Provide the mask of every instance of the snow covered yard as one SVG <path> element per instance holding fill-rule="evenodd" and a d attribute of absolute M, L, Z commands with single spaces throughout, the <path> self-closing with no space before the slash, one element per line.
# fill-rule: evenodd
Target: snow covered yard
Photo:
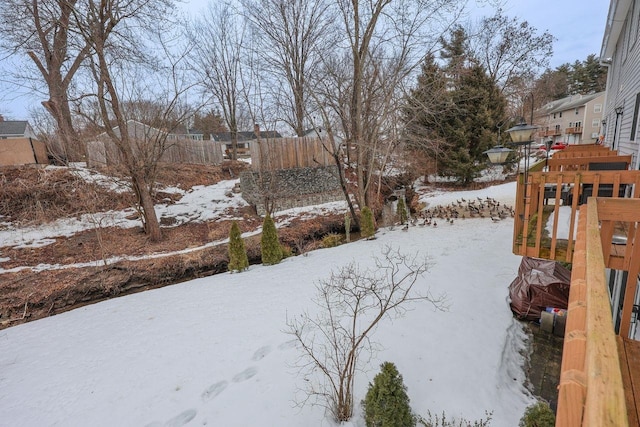
<path fill-rule="evenodd" d="M 0 331 L 0 426 L 32 425 L 97 426 L 170 426 L 193 425 L 238 426 L 334 426 L 321 407 L 296 407 L 294 401 L 304 382 L 294 366 L 300 354 L 290 336 L 284 333 L 287 318 L 315 308 L 312 303 L 316 282 L 351 261 L 368 267 L 388 244 L 406 253 L 427 255 L 433 264 L 418 287 L 447 295 L 448 312 L 435 311 L 429 303 L 416 303 L 403 319 L 382 323 L 372 338 L 382 346 L 358 375 L 355 400 L 359 403 L 383 361 L 394 362 L 404 378 L 415 414 L 426 416 L 427 411 L 472 419 L 484 418 L 486 411 L 493 411 L 491 426 L 514 427 L 532 398 L 524 387 L 523 356 L 524 332 L 513 319 L 507 303 L 507 287 L 517 272 L 520 258 L 511 254 L 512 221 L 469 220 L 439 227 L 411 227 L 408 231 L 380 229 L 377 240 L 358 242 L 291 258 L 276 266 L 252 266 L 248 272 L 213 276 L 107 301 Z M 511 183 L 466 194 L 462 196 L 507 198 L 515 193 Z M 461 194 L 436 195 L 427 203 L 445 203 Z M 352 426 L 364 426 L 358 404 Z"/>

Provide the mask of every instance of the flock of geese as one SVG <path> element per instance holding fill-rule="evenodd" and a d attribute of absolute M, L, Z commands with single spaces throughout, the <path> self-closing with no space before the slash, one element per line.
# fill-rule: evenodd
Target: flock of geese
<path fill-rule="evenodd" d="M 426 226 L 437 227 L 440 223 L 453 224 L 455 220 L 470 218 L 489 218 L 495 222 L 514 216 L 514 208 L 504 204 L 490 197 L 483 198 L 477 197 L 478 198 L 467 200 L 462 198 L 443 206 L 437 206 L 423 210 L 415 217 L 409 220 L 401 230 L 407 231 L 410 226 Z"/>

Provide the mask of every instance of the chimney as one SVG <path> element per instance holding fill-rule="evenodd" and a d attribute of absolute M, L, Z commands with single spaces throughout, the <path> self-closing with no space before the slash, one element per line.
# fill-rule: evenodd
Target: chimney
<path fill-rule="evenodd" d="M 2 114 L 0 114 L 0 122 L 3 122 L 4 120 L 4 118 Z"/>
<path fill-rule="evenodd" d="M 254 124 L 254 133 L 257 139 L 260 139 L 260 128 L 258 124 Z"/>

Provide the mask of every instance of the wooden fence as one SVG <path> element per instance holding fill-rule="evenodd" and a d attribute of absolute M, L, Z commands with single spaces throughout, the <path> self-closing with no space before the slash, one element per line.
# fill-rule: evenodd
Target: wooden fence
<path fill-rule="evenodd" d="M 297 138 L 279 138 L 252 140 L 250 146 L 251 161 L 253 170 L 272 170 L 327 166 L 335 164 L 332 156 L 333 148 L 328 139 L 323 139 L 315 137 L 301 137 Z"/>
<path fill-rule="evenodd" d="M 183 164 L 220 164 L 223 160 L 223 149 L 220 142 L 209 140 L 202 140 L 200 141 L 183 139 L 185 140 L 172 141 L 168 142 L 160 159 L 161 162 Z M 115 145 L 112 141 L 95 140 L 87 143 L 87 163 L 91 167 L 121 164 L 121 156 Z"/>

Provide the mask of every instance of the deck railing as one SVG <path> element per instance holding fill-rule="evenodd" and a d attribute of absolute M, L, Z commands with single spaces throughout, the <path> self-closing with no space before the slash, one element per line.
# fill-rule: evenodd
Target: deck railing
<path fill-rule="evenodd" d="M 559 388 L 558 405 L 556 415 L 556 427 L 598 426 L 603 427 L 625 427 L 630 425 L 622 370 L 631 367 L 621 366 L 616 335 L 614 330 L 605 274 L 607 249 L 611 244 L 612 231 L 620 221 L 636 224 L 640 219 L 640 200 L 590 198 L 587 204 L 581 206 L 576 248 L 573 258 L 573 265 Z M 632 234 L 637 237 L 637 226 Z"/>
<path fill-rule="evenodd" d="M 640 198 L 640 171 L 576 171 L 572 172 L 529 172 L 528 177 L 528 184 L 524 185 L 524 177 L 520 176 L 517 185 L 513 240 L 513 253 L 517 255 L 528 256 L 553 260 L 571 262 L 575 244 L 578 209 L 591 195 L 607 196 L 615 198 L 620 197 Z M 614 268 L 621 263 L 617 257 L 609 261 Z"/>
<path fill-rule="evenodd" d="M 565 134 L 580 134 L 583 132 L 583 128 L 581 127 L 571 127 L 565 129 Z"/>

